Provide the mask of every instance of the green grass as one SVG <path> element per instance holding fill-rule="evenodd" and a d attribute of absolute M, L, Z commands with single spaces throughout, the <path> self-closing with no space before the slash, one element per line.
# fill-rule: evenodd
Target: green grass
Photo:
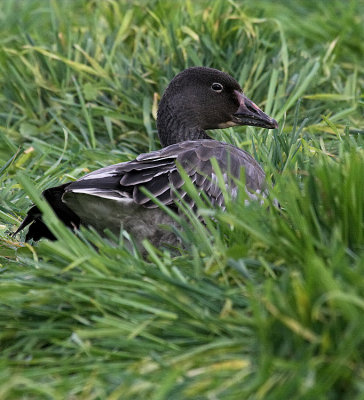
<path fill-rule="evenodd" d="M 362 0 L 321 2 L 308 0 L 298 2 L 244 1 L 162 1 L 19 1 L 3 0 L 0 18 L 0 399 L 327 399 L 364 399 L 364 139 L 363 102 L 364 6 Z M 264 205 L 244 205 L 243 198 L 228 206 L 225 213 L 202 206 L 199 212 L 209 220 L 206 226 L 187 210 L 190 222 L 180 234 L 185 246 L 177 254 L 148 247 L 147 259 L 124 248 L 125 237 L 106 239 L 84 229 L 76 238 L 50 214 L 48 223 L 60 240 L 32 245 L 10 236 L 43 189 L 81 176 L 86 172 L 113 163 L 132 159 L 136 154 L 158 148 L 154 116 L 161 93 L 175 73 L 191 65 L 205 65 L 225 70 L 238 79 L 248 95 L 280 123 L 279 133 L 248 127 L 215 132 L 213 136 L 250 151 L 262 164 L 275 188 Z M 282 205 L 280 210 L 270 204 L 275 198 Z"/>

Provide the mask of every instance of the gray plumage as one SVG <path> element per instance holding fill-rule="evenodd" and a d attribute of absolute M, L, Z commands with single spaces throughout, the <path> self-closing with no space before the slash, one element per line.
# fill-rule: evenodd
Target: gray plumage
<path fill-rule="evenodd" d="M 45 191 L 44 195 L 60 219 L 68 226 L 77 228 L 79 224 L 92 225 L 101 233 L 107 228 L 117 234 L 123 228 L 130 232 L 139 244 L 145 237 L 158 247 L 164 243 L 176 244 L 176 239 L 172 233 L 165 230 L 161 225 L 170 225 L 174 222 L 142 191 L 143 187 L 166 206 L 174 207 L 180 196 L 194 208 L 193 200 L 186 194 L 178 167 L 182 167 L 197 189 L 204 192 L 212 204 L 224 207 L 224 198 L 210 159 L 216 159 L 224 179 L 224 184 L 232 196 L 236 196 L 237 189 L 236 180 L 240 179 L 240 172 L 245 170 L 245 179 L 247 191 L 254 198 L 254 192 L 263 192 L 265 188 L 265 175 L 261 167 L 247 152 L 229 144 L 210 139 L 205 130 L 227 126 L 242 125 L 262 126 L 270 129 L 278 127 L 276 121 L 266 115 L 250 100 L 246 98 L 237 82 L 230 76 L 214 69 L 199 67 L 194 67 L 184 71 L 174 78 L 165 92 L 160 104 L 157 123 L 162 149 L 154 152 L 139 155 L 135 160 L 105 167 L 88 174 L 76 181 Z M 17 232 L 31 223 L 27 238 L 36 240 L 43 236 L 54 240 L 54 237 L 43 222 L 38 209 L 34 205 Z"/>

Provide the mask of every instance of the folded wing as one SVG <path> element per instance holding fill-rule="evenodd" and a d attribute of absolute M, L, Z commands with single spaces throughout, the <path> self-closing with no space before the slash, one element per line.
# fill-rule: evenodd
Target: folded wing
<path fill-rule="evenodd" d="M 144 188 L 166 206 L 173 206 L 178 198 L 182 198 L 194 208 L 193 201 L 186 192 L 183 185 L 184 181 L 179 172 L 178 166 L 182 167 L 197 189 L 204 192 L 212 204 L 223 206 L 225 201 L 210 159 L 216 159 L 224 179 L 224 184 L 234 198 L 237 191 L 235 178 L 239 179 L 241 171 L 245 169 L 245 176 L 246 186 L 249 192 L 264 192 L 264 172 L 256 161 L 246 152 L 228 144 L 206 139 L 202 140 L 181 142 L 167 147 L 161 150 L 139 155 L 134 161 L 117 164 L 103 168 L 88 174 L 76 181 L 45 190 L 43 195 L 60 219 L 69 227 L 78 228 L 79 224 L 106 226 L 116 224 L 119 230 L 123 219 L 129 215 L 138 214 L 144 209 L 146 213 L 158 207 L 142 189 Z M 54 238 L 42 220 L 41 214 L 36 206 L 33 206 L 16 233 L 31 223 L 26 239 L 37 240 L 41 237 Z"/>

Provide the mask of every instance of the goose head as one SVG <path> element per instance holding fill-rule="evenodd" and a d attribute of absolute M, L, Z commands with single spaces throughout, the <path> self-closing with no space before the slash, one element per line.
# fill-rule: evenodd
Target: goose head
<path fill-rule="evenodd" d="M 262 111 L 255 103 L 245 96 L 238 82 L 228 74 L 215 69 L 204 67 L 191 67 L 176 75 L 163 94 L 158 111 L 157 125 L 161 144 L 165 146 L 186 140 L 195 140 L 209 137 L 204 131 L 240 125 L 249 125 L 271 129 L 278 128 L 277 122 Z"/>

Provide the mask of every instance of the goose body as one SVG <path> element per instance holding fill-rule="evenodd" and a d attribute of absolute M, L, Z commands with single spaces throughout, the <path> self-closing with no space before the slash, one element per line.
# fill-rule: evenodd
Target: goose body
<path fill-rule="evenodd" d="M 90 173 L 73 182 L 45 190 L 43 195 L 60 219 L 70 228 L 78 228 L 80 224 L 91 225 L 102 234 L 106 228 L 118 235 L 121 228 L 125 229 L 139 242 L 143 239 L 148 239 L 156 246 L 177 243 L 174 234 L 162 226 L 174 224 L 171 218 L 158 207 L 142 189 L 144 188 L 164 204 L 173 208 L 180 197 L 193 207 L 193 202 L 185 192 L 178 166 L 182 167 L 198 190 L 204 191 L 211 203 L 222 207 L 224 199 L 211 163 L 212 158 L 216 159 L 228 190 L 235 196 L 237 191 L 235 178 L 239 179 L 241 171 L 245 171 L 245 180 L 248 193 L 263 192 L 265 175 L 261 167 L 247 152 L 231 145 L 213 140 L 207 135 L 206 130 L 238 125 L 249 125 L 265 127 L 270 129 L 278 127 L 276 121 L 269 117 L 244 95 L 240 86 L 232 77 L 218 70 L 202 67 L 192 67 L 180 73 L 173 79 L 162 97 L 158 112 L 158 132 L 163 149 L 139 155 L 135 160 L 105 167 Z M 26 239 L 38 240 L 42 237 L 55 239 L 45 224 L 37 207 L 33 205 L 16 233 L 30 224 Z"/>

